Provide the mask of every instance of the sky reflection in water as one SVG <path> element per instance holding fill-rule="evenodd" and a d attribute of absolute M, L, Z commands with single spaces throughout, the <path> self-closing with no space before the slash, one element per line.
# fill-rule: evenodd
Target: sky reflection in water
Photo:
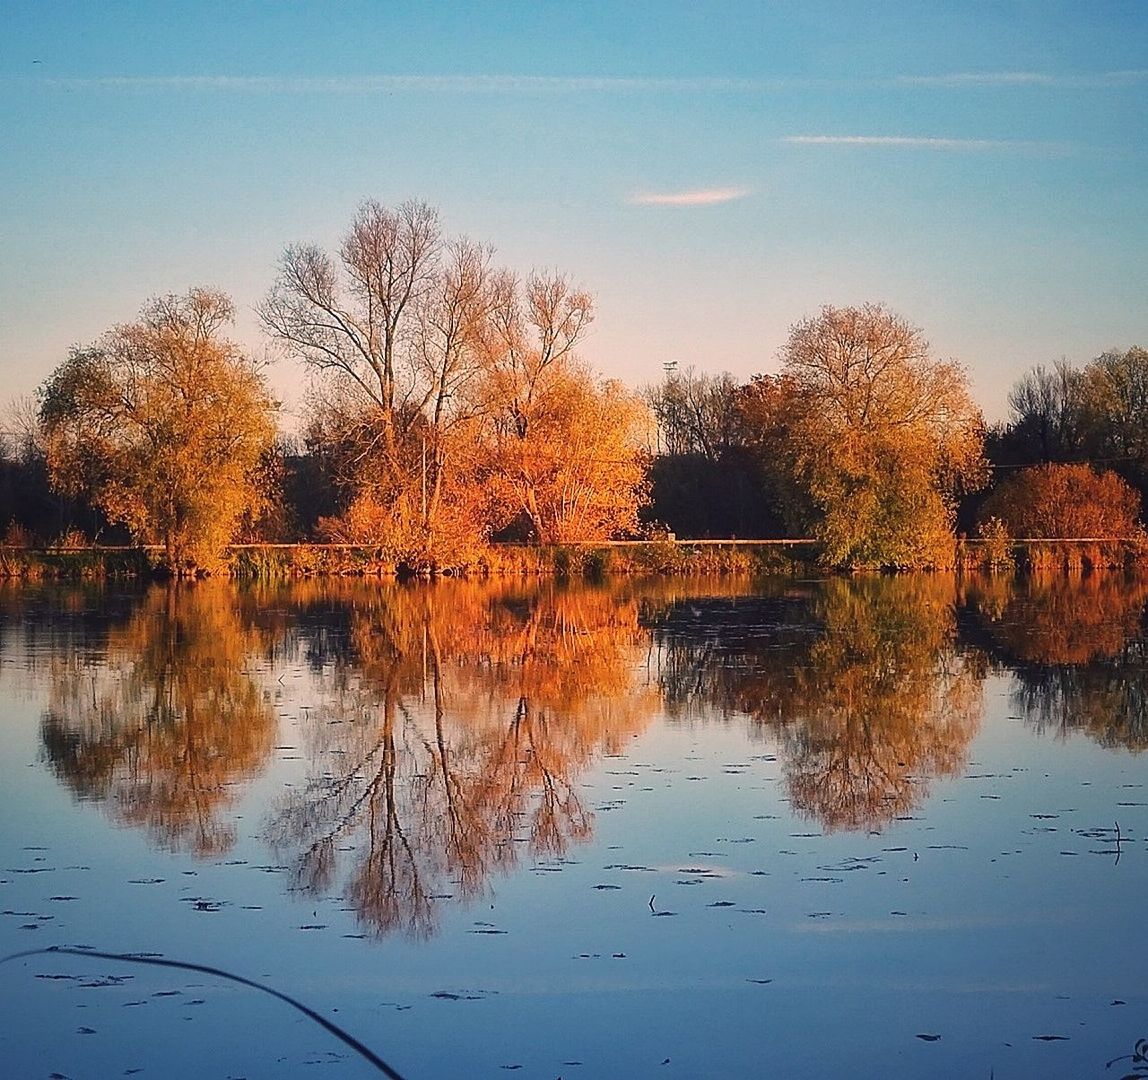
<path fill-rule="evenodd" d="M 1142 626 L 1148 583 L 1101 575 L 1078 581 L 907 577 L 793 582 L 622 582 L 596 588 L 514 583 L 407 586 L 340 580 L 241 590 L 220 582 L 133 592 L 27 587 L 0 590 L 0 953 L 55 944 L 163 954 L 262 979 L 329 1015 L 410 1076 L 548 1076 L 1125 1075 L 1130 1062 L 1104 1067 L 1148 1032 L 1141 918 L 1148 827 L 1146 675 Z M 324 1032 L 254 992 L 200 976 L 59 956 L 0 967 L 0 1055 L 15 1075 L 287 1075 L 310 1065 L 322 1076 L 372 1074 Z"/>

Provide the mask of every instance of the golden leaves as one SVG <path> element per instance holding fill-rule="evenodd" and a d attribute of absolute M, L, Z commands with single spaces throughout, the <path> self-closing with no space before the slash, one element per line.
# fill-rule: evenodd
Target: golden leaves
<path fill-rule="evenodd" d="M 167 568 L 179 572 L 214 566 L 244 515 L 255 510 L 272 494 L 255 487 L 255 470 L 274 439 L 273 406 L 259 370 L 218 333 L 233 315 L 229 299 L 221 293 L 194 288 L 184 296 L 159 297 L 146 305 L 138 321 L 113 328 L 94 349 L 74 350 L 45 386 L 42 412 L 49 468 L 54 485 L 66 490 L 84 489 L 111 520 L 125 524 L 138 542 L 164 545 Z"/>

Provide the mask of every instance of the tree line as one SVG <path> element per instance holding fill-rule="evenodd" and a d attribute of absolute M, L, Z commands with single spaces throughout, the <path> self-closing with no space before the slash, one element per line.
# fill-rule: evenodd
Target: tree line
<path fill-rule="evenodd" d="M 668 367 L 663 382 L 636 392 L 596 371 L 579 353 L 595 314 L 592 295 L 561 271 L 537 270 L 523 276 L 497 265 L 490 245 L 444 234 L 436 209 L 415 200 L 390 209 L 373 201 L 361 205 L 337 252 L 299 243 L 287 248 L 258 314 L 269 338 L 310 376 L 302 431 L 284 439 L 263 367 L 226 337 L 234 312 L 228 296 L 204 287 L 150 300 L 135 321 L 114 327 L 93 344 L 74 348 L 41 388 L 36 403 L 14 407 L 0 477 L 0 523 L 10 544 L 41 542 L 62 532 L 155 545 L 170 571 L 191 574 L 221 565 L 229 542 L 319 540 L 376 546 L 393 564 L 418 572 L 466 567 L 492 539 L 555 544 L 623 537 L 812 537 L 829 565 L 919 567 L 951 564 L 956 531 L 1019 535 L 1138 536 L 1141 493 L 1148 488 L 1148 355 L 1140 348 L 1104 354 L 1080 371 L 1063 364 L 1031 371 L 1010 392 L 1010 421 L 988 430 L 959 363 L 934 358 L 921 330 L 882 305 L 827 308 L 791 327 L 778 372 L 748 381 Z"/>

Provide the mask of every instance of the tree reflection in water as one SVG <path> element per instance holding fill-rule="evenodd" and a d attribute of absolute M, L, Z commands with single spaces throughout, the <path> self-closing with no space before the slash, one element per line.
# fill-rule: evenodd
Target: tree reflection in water
<path fill-rule="evenodd" d="M 1148 745 L 1148 665 L 1141 625 L 1148 584 L 1110 574 L 1081 579 L 967 579 L 918 575 L 761 582 L 751 594 L 745 581 L 628 583 L 604 587 L 447 582 L 434 586 L 328 580 L 243 590 L 221 583 L 152 588 L 144 597 L 114 598 L 111 630 L 84 624 L 68 642 L 67 607 L 54 606 L 43 621 L 54 637 L 28 655 L 54 655 L 41 737 L 50 766 L 79 797 L 102 803 L 117 821 L 144 828 L 164 847 L 207 854 L 227 849 L 236 835 L 226 816 L 240 785 L 264 768 L 276 735 L 271 701 L 247 672 L 253 656 L 289 668 L 305 658 L 312 676 L 302 722 L 309 778 L 284 793 L 266 822 L 266 836 L 294 868 L 296 886 L 318 893 L 338 888 L 373 932 L 433 933 L 441 899 L 473 899 L 521 861 L 558 858 L 591 835 L 593 814 L 578 795 L 584 773 L 603 754 L 618 753 L 662 709 L 671 722 L 748 724 L 752 733 L 776 741 L 785 787 L 794 810 L 830 830 L 880 829 L 925 800 L 930 779 L 959 773 L 982 717 L 984 676 L 993 661 L 1017 674 L 1014 704 L 1041 731 L 1085 730 L 1104 745 L 1137 749 Z M 13 619 L 0 593 L 0 628 L 23 625 L 32 645 L 44 633 L 33 616 Z"/>
<path fill-rule="evenodd" d="M 978 654 L 957 649 L 954 579 L 941 575 L 832 579 L 815 586 L 776 585 L 762 597 L 722 603 L 726 615 L 693 600 L 660 616 L 657 637 L 663 651 L 663 687 L 670 712 L 724 716 L 744 715 L 759 732 L 777 736 L 789 796 L 795 808 L 827 829 L 877 829 L 911 810 L 926 796 L 930 777 L 959 774 L 981 720 L 984 666 Z"/>
<path fill-rule="evenodd" d="M 321 707 L 310 712 L 307 733 L 314 769 L 306 786 L 286 796 L 269 826 L 268 836 L 280 851 L 294 851 L 299 885 L 319 893 L 335 884 L 338 850 L 352 843 L 357 849 L 345 894 L 367 925 L 380 934 L 397 928 L 417 937 L 432 933 L 439 899 L 481 896 L 491 875 L 515 867 L 522 849 L 533 859 L 558 856 L 590 835 L 593 816 L 577 797 L 578 776 L 600 754 L 618 752 L 628 737 L 644 729 L 657 704 L 656 694 L 633 685 L 643 639 L 636 600 L 602 590 L 486 586 L 462 582 L 442 587 L 385 588 L 347 592 L 348 631 L 342 648 L 330 650 L 327 694 Z"/>
<path fill-rule="evenodd" d="M 969 602 L 985 625 L 988 648 L 996 660 L 1014 671 L 1016 682 L 1009 702 L 1037 731 L 1065 737 L 1076 730 L 1086 733 L 1103 746 L 1138 751 L 1148 747 L 1148 647 L 1143 636 L 1143 618 L 1148 596 L 1148 577 L 1115 573 L 1037 575 L 1022 581 L 1007 577 L 978 581 L 969 590 Z"/>
<path fill-rule="evenodd" d="M 42 720 L 41 737 L 53 771 L 81 798 L 102 802 L 117 822 L 144 827 L 161 846 L 208 856 L 228 849 L 235 840 L 234 826 L 224 819 L 237 783 L 257 775 L 269 756 L 275 733 L 275 718 L 264 696 L 245 671 L 248 658 L 259 648 L 260 636 L 230 590 L 220 583 L 199 583 L 153 587 L 127 620 L 109 629 L 104 647 L 62 652 L 53 665 L 48 708 Z"/>

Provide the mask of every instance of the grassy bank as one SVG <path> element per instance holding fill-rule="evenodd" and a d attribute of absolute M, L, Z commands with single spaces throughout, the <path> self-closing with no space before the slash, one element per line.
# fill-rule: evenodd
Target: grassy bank
<path fill-rule="evenodd" d="M 0 546 L 0 579 L 47 580 L 128 580 L 151 575 L 152 567 L 146 553 L 140 549 L 96 547 L 35 549 Z"/>
<path fill-rule="evenodd" d="M 614 542 L 547 546 L 491 545 L 466 565 L 442 569 L 443 574 L 480 578 L 538 576 L 602 578 L 613 576 L 672 576 L 691 577 L 791 575 L 820 571 L 817 545 L 810 541 L 776 540 L 768 541 L 704 541 Z M 1148 563 L 1148 541 L 1132 539 L 1036 540 L 964 540 L 957 542 L 957 569 L 968 571 L 1014 569 L 1024 572 L 1086 573 L 1099 570 L 1130 569 Z M 397 576 L 403 572 L 380 548 L 357 545 L 309 544 L 235 545 L 228 553 L 228 573 L 236 579 L 269 581 L 312 576 Z M 0 578 L 38 580 L 129 579 L 153 575 L 155 551 L 118 547 L 61 547 L 43 550 L 0 546 Z"/>
<path fill-rule="evenodd" d="M 1043 573 L 1049 572 L 1070 573 L 1085 573 L 1102 570 L 1128 570 L 1148 563 L 1148 541 L 1137 538 L 1083 538 L 1079 539 L 1021 539 L 979 540 L 967 539 L 958 541 L 958 568 L 970 570 L 1016 569 L 1022 572 Z"/>
<path fill-rule="evenodd" d="M 491 545 L 467 565 L 444 569 L 442 573 L 470 577 L 547 576 L 590 577 L 656 575 L 695 576 L 790 574 L 809 571 L 815 563 L 815 546 L 803 541 L 623 542 L 550 546 Z M 397 576 L 402 570 L 379 548 L 355 545 L 298 544 L 236 545 L 228 553 L 229 575 L 243 580 L 271 580 L 315 576 Z M 147 550 L 99 547 L 61 548 L 46 550 L 0 546 L 0 578 L 39 580 L 115 579 L 152 575 L 154 566 Z"/>

